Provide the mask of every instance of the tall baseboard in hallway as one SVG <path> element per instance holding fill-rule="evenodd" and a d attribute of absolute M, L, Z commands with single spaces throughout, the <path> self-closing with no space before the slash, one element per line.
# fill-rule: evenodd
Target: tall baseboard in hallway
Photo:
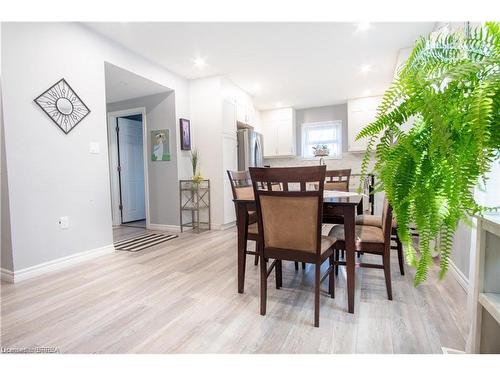
<path fill-rule="evenodd" d="M 176 225 L 155 224 L 151 223 L 150 223 L 148 229 L 150 230 L 163 231 L 176 232 L 180 232 L 180 226 Z"/>
<path fill-rule="evenodd" d="M 1 273 L 2 279 L 8 282 L 15 283 L 61 269 L 107 254 L 109 254 L 115 251 L 113 244 L 106 246 L 78 253 L 65 257 L 57 259 L 15 271 L 11 271 L 3 269 Z"/>

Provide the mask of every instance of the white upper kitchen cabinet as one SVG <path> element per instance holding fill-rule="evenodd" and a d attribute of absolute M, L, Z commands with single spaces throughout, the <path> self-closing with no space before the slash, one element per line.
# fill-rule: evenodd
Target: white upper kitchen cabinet
<path fill-rule="evenodd" d="M 255 122 L 255 110 L 253 107 L 240 102 L 236 101 L 236 120 L 241 123 L 246 124 L 253 126 Z"/>
<path fill-rule="evenodd" d="M 348 100 L 348 152 L 363 152 L 367 150 L 368 138 L 364 138 L 357 141 L 356 138 L 359 133 L 364 127 L 372 122 L 376 119 L 377 110 L 382 100 L 382 96 L 374 96 L 370 97 L 358 98 Z"/>
<path fill-rule="evenodd" d="M 264 137 L 264 157 L 291 157 L 296 155 L 296 137 L 295 112 L 293 108 L 283 108 L 274 110 L 262 111 L 261 114 L 262 132 Z"/>
<path fill-rule="evenodd" d="M 247 123 L 247 107 L 242 103 L 236 102 L 236 117 L 237 121 L 243 123 Z"/>

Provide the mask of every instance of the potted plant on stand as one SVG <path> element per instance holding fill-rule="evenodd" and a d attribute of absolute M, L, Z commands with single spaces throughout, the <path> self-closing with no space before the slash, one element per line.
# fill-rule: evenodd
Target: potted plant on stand
<path fill-rule="evenodd" d="M 209 230 L 211 229 L 210 212 L 210 182 L 208 179 L 204 179 L 199 171 L 199 154 L 197 150 L 193 149 L 190 154 L 190 161 L 191 161 L 193 176 L 188 180 L 180 180 L 180 220 L 181 232 L 184 227 L 191 227 L 195 232 L 200 233 L 202 226 Z M 191 218 L 191 222 L 184 222 L 183 211 L 189 212 Z M 199 216 L 202 215 L 207 218 L 204 220 Z"/>
<path fill-rule="evenodd" d="M 201 174 L 198 169 L 199 165 L 199 153 L 197 149 L 193 149 L 191 152 L 190 156 L 192 167 L 193 176 L 192 177 L 192 181 L 194 182 L 194 186 L 199 186 L 199 185 L 203 180 L 203 176 L 202 178 Z"/>

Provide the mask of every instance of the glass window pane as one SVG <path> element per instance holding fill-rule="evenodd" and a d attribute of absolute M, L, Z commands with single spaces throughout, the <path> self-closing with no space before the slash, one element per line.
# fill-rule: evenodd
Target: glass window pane
<path fill-rule="evenodd" d="M 341 121 L 331 121 L 333 122 L 303 124 L 302 131 L 302 156 L 305 157 L 310 158 L 314 157 L 314 151 L 313 147 L 317 145 L 326 145 L 329 150 L 329 157 L 336 157 L 340 154 L 341 136 Z"/>

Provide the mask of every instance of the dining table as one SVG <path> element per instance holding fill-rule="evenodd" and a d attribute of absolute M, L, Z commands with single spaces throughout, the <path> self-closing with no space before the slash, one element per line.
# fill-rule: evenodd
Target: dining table
<path fill-rule="evenodd" d="M 345 238 L 345 253 L 347 286 L 348 304 L 348 313 L 354 313 L 355 275 L 355 224 L 356 214 L 363 214 L 363 200 L 364 194 L 337 191 L 325 190 L 323 197 L 323 224 L 344 224 Z M 244 293 L 244 288 L 246 261 L 245 247 L 247 238 L 248 212 L 252 211 L 256 211 L 256 204 L 254 199 L 250 197 L 246 197 L 241 199 L 233 199 L 236 208 L 237 234 L 238 239 L 237 252 L 237 269 L 238 293 Z"/>

